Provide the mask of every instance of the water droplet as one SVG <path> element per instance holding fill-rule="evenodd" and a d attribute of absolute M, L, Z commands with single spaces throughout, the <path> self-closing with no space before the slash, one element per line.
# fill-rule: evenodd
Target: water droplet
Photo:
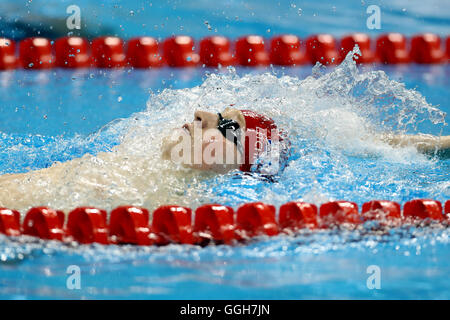
<path fill-rule="evenodd" d="M 212 28 L 208 21 L 204 21 L 204 23 L 207 27 L 210 32 L 212 29 Z"/>

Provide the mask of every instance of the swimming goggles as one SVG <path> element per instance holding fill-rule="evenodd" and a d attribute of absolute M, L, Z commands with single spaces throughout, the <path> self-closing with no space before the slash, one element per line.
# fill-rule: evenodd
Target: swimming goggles
<path fill-rule="evenodd" d="M 223 118 L 223 116 L 219 112 L 218 114 L 219 120 L 217 129 L 221 132 L 223 136 L 231 141 L 237 146 L 238 150 L 242 153 L 241 136 L 241 132 L 239 123 L 237 121 L 230 119 Z"/>

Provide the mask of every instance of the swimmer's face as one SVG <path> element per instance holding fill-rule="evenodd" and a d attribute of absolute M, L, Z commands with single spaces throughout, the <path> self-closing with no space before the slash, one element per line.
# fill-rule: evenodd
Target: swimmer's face
<path fill-rule="evenodd" d="M 240 111 L 236 109 L 227 108 L 221 114 L 224 120 L 231 120 L 239 125 L 239 129 L 235 130 L 236 126 L 226 130 L 226 136 L 218 129 L 219 121 L 219 114 L 199 110 L 194 113 L 194 121 L 185 124 L 180 128 L 173 130 L 172 134 L 163 140 L 163 159 L 171 160 L 196 169 L 223 172 L 239 168 L 239 164 L 242 163 L 242 149 L 237 146 L 243 144 L 245 128 L 245 119 Z M 235 139 L 235 135 L 240 140 Z"/>

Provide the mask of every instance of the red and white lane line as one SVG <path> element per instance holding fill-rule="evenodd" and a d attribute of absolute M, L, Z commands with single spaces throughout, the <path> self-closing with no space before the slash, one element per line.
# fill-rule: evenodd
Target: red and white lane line
<path fill-rule="evenodd" d="M 318 34 L 302 39 L 294 35 L 282 35 L 267 39 L 257 35 L 250 35 L 238 38 L 234 41 L 222 36 L 212 36 L 201 39 L 198 43 L 190 36 L 172 36 L 159 43 L 156 39 L 148 36 L 133 38 L 126 41 L 118 37 L 110 36 L 99 37 L 90 41 L 80 37 L 65 37 L 54 40 L 40 37 L 26 38 L 17 44 L 10 39 L 0 38 L 0 70 L 23 68 L 28 69 L 71 68 L 116 68 L 131 67 L 136 68 L 189 67 L 247 66 L 252 67 L 273 65 L 288 66 L 295 66 L 320 62 L 325 65 L 339 64 L 357 43 L 362 55 L 356 59 L 357 63 L 372 63 L 395 64 L 413 63 L 428 64 L 447 63 L 450 58 L 450 35 L 445 40 L 445 49 L 439 36 L 429 33 L 415 35 L 410 39 L 399 33 L 389 33 L 377 37 L 375 42 L 365 33 L 357 33 L 342 37 L 338 42 L 331 34 Z"/>
<path fill-rule="evenodd" d="M 376 200 L 364 203 L 360 212 L 356 203 L 347 201 L 335 201 L 322 204 L 319 208 L 314 204 L 303 202 L 291 202 L 284 204 L 277 210 L 274 206 L 260 202 L 247 203 L 239 207 L 236 211 L 230 207 L 217 204 L 207 204 L 196 209 L 194 214 L 190 208 L 179 206 L 162 206 L 156 209 L 151 216 L 147 209 L 133 206 L 121 206 L 111 211 L 108 219 L 106 210 L 90 207 L 80 207 L 73 210 L 66 216 L 64 212 L 45 207 L 36 207 L 29 210 L 22 222 L 19 211 L 0 208 L 0 233 L 9 236 L 29 235 L 44 239 L 64 241 L 75 241 L 82 244 L 96 243 L 107 244 L 161 245 L 172 243 L 185 244 L 201 244 L 207 242 L 230 244 L 257 236 L 274 236 L 284 232 L 290 234 L 302 229 L 327 229 L 337 225 L 356 226 L 365 222 L 375 220 L 392 227 L 429 221 L 439 222 L 448 227 L 450 222 L 450 200 L 446 200 L 444 208 L 439 201 L 428 199 L 416 199 L 406 202 L 402 207 L 394 201 Z"/>

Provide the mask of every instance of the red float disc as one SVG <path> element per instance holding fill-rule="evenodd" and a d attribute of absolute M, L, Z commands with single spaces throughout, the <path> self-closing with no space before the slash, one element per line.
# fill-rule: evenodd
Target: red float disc
<path fill-rule="evenodd" d="M 444 212 L 445 216 L 446 214 L 447 220 L 450 220 L 450 200 L 447 200 L 445 203 Z"/>
<path fill-rule="evenodd" d="M 441 41 L 440 37 L 434 34 L 430 33 L 423 34 L 414 36 L 411 40 L 411 47 L 410 56 L 412 60 L 417 63 L 423 63 L 427 64 L 440 63 L 445 61 L 445 51 L 441 49 Z"/>
<path fill-rule="evenodd" d="M 106 220 L 106 211 L 100 209 L 88 207 L 81 207 L 75 209 L 69 213 L 67 225 L 67 232 L 69 236 L 73 237 L 75 241 L 85 244 L 92 243 L 109 244 Z"/>
<path fill-rule="evenodd" d="M 447 36 L 446 43 L 446 49 L 447 59 L 447 63 L 449 62 L 450 58 L 450 35 L 448 38 Z"/>
<path fill-rule="evenodd" d="M 236 57 L 240 65 L 247 66 L 264 66 L 269 65 L 270 61 L 269 55 L 266 51 L 263 37 L 255 35 L 251 35 L 245 37 L 239 38 L 236 42 L 235 46 L 236 52 Z"/>
<path fill-rule="evenodd" d="M 93 65 L 99 68 L 116 68 L 125 66 L 127 61 L 124 52 L 124 44 L 122 39 L 115 37 L 107 36 L 109 37 L 100 37 L 93 40 L 91 45 L 92 53 L 92 61 Z"/>
<path fill-rule="evenodd" d="M 0 38 L 0 70 L 16 69 L 17 65 L 17 60 L 15 54 L 15 42 L 12 40 L 4 38 Z"/>
<path fill-rule="evenodd" d="M 403 215 L 405 219 L 422 219 L 443 220 L 442 208 L 442 204 L 438 201 L 429 199 L 415 199 L 405 203 L 403 209 Z"/>
<path fill-rule="evenodd" d="M 314 63 L 319 62 L 324 65 L 337 65 L 340 61 L 340 57 L 338 52 L 336 49 L 336 42 L 333 36 L 326 34 L 320 34 L 309 37 L 306 41 L 306 53 L 311 63 L 316 64 Z"/>
<path fill-rule="evenodd" d="M 20 221 L 20 213 L 17 211 L 4 208 L 0 208 L 0 233 L 9 236 L 18 236 L 21 234 Z"/>
<path fill-rule="evenodd" d="M 356 203 L 347 201 L 335 201 L 331 202 L 325 203 L 320 206 L 319 214 L 321 221 L 321 226 L 326 227 L 337 224 L 345 224 L 343 223 L 356 224 L 361 223 L 361 219 L 358 212 L 358 207 Z"/>
<path fill-rule="evenodd" d="M 354 49 L 355 45 L 358 45 L 361 55 L 357 54 L 358 59 L 353 59 L 358 63 L 369 63 L 376 62 L 376 58 L 375 53 L 371 48 L 371 41 L 370 37 L 366 34 L 362 33 L 355 33 L 342 38 L 340 44 L 340 50 L 341 60 L 344 60 L 346 56 L 350 51 Z"/>
<path fill-rule="evenodd" d="M 52 55 L 52 45 L 50 40 L 45 38 L 37 37 L 33 37 L 22 40 L 19 45 L 19 59 L 22 66 L 27 69 L 46 69 L 54 67 L 54 58 Z"/>
<path fill-rule="evenodd" d="M 116 243 L 125 243 L 141 245 L 150 245 L 151 243 L 149 236 L 150 235 L 149 220 L 149 213 L 147 209 L 130 206 L 122 206 L 111 211 L 109 226 L 109 236 L 117 238 Z"/>
<path fill-rule="evenodd" d="M 293 35 L 281 35 L 283 36 L 274 37 L 271 42 L 270 60 L 274 65 L 291 66 L 300 65 L 305 64 L 309 62 L 305 54 L 301 50 L 301 41 L 297 36 Z"/>
<path fill-rule="evenodd" d="M 378 38 L 376 42 L 376 54 L 381 63 L 394 64 L 406 63 L 410 62 L 410 58 L 409 53 L 406 47 L 406 40 L 405 36 L 399 33 L 388 33 L 390 34 L 383 35 Z"/>
<path fill-rule="evenodd" d="M 132 66 L 136 68 L 144 68 L 161 67 L 164 62 L 159 52 L 159 46 L 157 40 L 151 37 L 137 37 L 129 40 L 127 44 L 127 57 L 128 63 Z"/>
<path fill-rule="evenodd" d="M 309 228 L 313 229 L 318 227 L 318 222 L 317 218 L 318 212 L 317 206 L 313 204 L 302 202 L 289 202 L 281 206 L 279 210 L 279 221 L 280 227 L 284 229 L 295 230 L 305 228 Z"/>
<path fill-rule="evenodd" d="M 230 243 L 235 237 L 234 211 L 231 207 L 215 204 L 207 204 L 209 205 L 204 205 L 198 208 L 195 213 L 194 232 L 197 242 L 201 242 L 205 240 L 212 240 L 217 242 Z"/>
<path fill-rule="evenodd" d="M 213 67 L 234 65 L 236 62 L 230 51 L 230 41 L 226 37 L 218 36 L 213 36 L 202 39 L 200 43 L 200 62 L 209 67 Z"/>
<path fill-rule="evenodd" d="M 362 215 L 364 220 L 380 220 L 380 221 L 388 219 L 401 219 L 401 209 L 400 204 L 392 201 L 380 200 L 374 200 L 369 202 L 364 203 L 362 207 Z"/>
<path fill-rule="evenodd" d="M 37 207 L 29 210 L 24 219 L 23 224 L 23 232 L 24 234 L 38 237 L 42 239 L 62 240 L 64 235 L 63 222 L 57 211 L 47 207 Z"/>
<path fill-rule="evenodd" d="M 55 62 L 58 67 L 65 68 L 80 68 L 89 67 L 90 63 L 90 58 L 88 54 L 88 50 L 89 44 L 87 40 L 83 38 L 79 37 L 64 37 L 59 39 L 55 43 L 55 47 L 56 57 Z"/>
<path fill-rule="evenodd" d="M 193 244 L 193 238 L 191 220 L 192 213 L 190 208 L 178 206 L 161 206 L 154 211 L 153 215 L 151 231 L 156 235 L 158 245 L 159 244 L 167 244 L 171 242 L 186 244 Z"/>
<path fill-rule="evenodd" d="M 273 236 L 278 234 L 279 230 L 275 218 L 275 207 L 261 202 L 257 202 L 255 203 L 251 203 L 245 204 L 238 208 L 236 220 L 237 229 L 243 238 L 247 237 L 251 237 L 259 235 L 264 235 Z"/>
<path fill-rule="evenodd" d="M 164 41 L 163 46 L 164 59 L 170 67 L 192 67 L 197 65 L 200 59 L 198 54 L 194 52 L 194 41 L 192 37 L 186 36 L 175 36 L 169 38 Z"/>

